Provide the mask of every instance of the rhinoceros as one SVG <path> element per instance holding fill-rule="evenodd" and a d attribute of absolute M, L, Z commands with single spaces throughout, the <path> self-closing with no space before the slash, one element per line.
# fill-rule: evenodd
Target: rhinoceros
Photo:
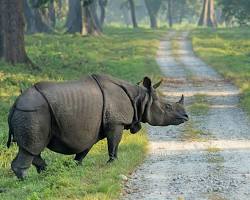
<path fill-rule="evenodd" d="M 147 123 L 153 126 L 159 126 L 178 125 L 188 120 L 188 116 L 183 106 L 184 100 L 184 96 L 176 103 L 168 103 L 157 95 L 156 89 L 162 82 L 152 85 L 150 78 L 144 77 L 141 85 L 134 85 L 107 75 L 97 75 L 93 74 L 76 81 L 56 82 L 40 82 L 35 84 L 20 94 L 10 110 L 8 119 L 9 127 L 9 137 L 7 145 L 9 147 L 13 139 L 17 144 L 19 148 L 18 154 L 11 163 L 11 167 L 17 177 L 22 180 L 25 176 L 28 169 L 32 163 L 36 168 L 38 173 L 46 169 L 46 162 L 42 159 L 41 153 L 46 147 L 55 152 L 68 155 L 75 154 L 75 160 L 80 164 L 91 148 L 96 143 L 100 140 L 107 138 L 109 158 L 108 162 L 111 162 L 117 158 L 118 145 L 122 137 L 122 133 L 124 129 L 129 129 L 131 133 L 137 133 L 141 128 L 141 123 Z"/>

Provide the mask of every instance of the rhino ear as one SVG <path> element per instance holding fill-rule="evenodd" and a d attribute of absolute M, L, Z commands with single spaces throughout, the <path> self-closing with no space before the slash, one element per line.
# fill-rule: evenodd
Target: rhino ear
<path fill-rule="evenodd" d="M 144 77 L 143 82 L 143 86 L 149 90 L 151 89 L 151 84 L 152 86 L 150 78 L 146 77 Z"/>
<path fill-rule="evenodd" d="M 178 103 L 183 104 L 184 104 L 184 95 L 182 94 L 181 98 Z"/>
<path fill-rule="evenodd" d="M 140 85 L 142 83 L 142 80 L 138 82 L 135 84 Z"/>
<path fill-rule="evenodd" d="M 153 87 L 155 89 L 159 87 L 163 81 L 163 79 L 161 79 L 158 83 L 154 84 Z"/>

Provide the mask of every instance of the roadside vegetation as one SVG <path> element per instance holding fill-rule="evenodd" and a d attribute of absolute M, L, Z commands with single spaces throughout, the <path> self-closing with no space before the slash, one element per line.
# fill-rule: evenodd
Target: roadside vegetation
<path fill-rule="evenodd" d="M 47 80 L 60 81 L 79 78 L 87 74 L 96 73 L 107 73 L 115 76 L 135 83 L 141 80 L 145 76 L 156 77 L 160 75 L 160 71 L 155 61 L 155 55 L 158 45 L 159 40 L 165 32 L 165 30 L 107 28 L 104 35 L 100 37 L 83 37 L 79 35 L 55 35 L 37 34 L 26 37 L 26 47 L 29 58 L 40 68 L 35 71 L 30 67 L 25 65 L 18 65 L 12 66 L 2 62 L 0 64 L 0 176 L 0 199 L 8 200 L 25 199 L 31 200 L 48 199 L 115 199 L 119 196 L 122 186 L 122 180 L 121 175 L 127 175 L 133 171 L 135 167 L 143 161 L 147 147 L 147 137 L 144 130 L 137 134 L 131 135 L 126 132 L 120 145 L 119 160 L 111 164 L 106 164 L 108 158 L 106 141 L 102 141 L 93 147 L 91 151 L 84 160 L 83 166 L 77 166 L 73 160 L 73 156 L 67 156 L 51 152 L 46 150 L 43 155 L 48 165 L 47 171 L 39 175 L 32 166 L 25 181 L 18 181 L 10 169 L 10 164 L 13 158 L 16 154 L 17 149 L 14 144 L 9 150 L 6 147 L 7 136 L 8 132 L 7 121 L 8 109 L 19 94 L 20 88 L 24 89 L 41 80 Z"/>
<path fill-rule="evenodd" d="M 244 28 L 233 28 L 203 29 L 195 29 L 192 33 L 192 41 L 195 53 L 203 59 L 207 63 L 212 66 L 228 80 L 233 82 L 241 89 L 242 93 L 241 104 L 250 115 L 250 67 L 250 28 Z"/>
<path fill-rule="evenodd" d="M 193 96 L 192 104 L 188 106 L 189 111 L 193 114 L 196 115 L 204 115 L 208 114 L 209 110 L 209 106 L 207 98 L 207 96 L 203 94 L 197 94 Z"/>

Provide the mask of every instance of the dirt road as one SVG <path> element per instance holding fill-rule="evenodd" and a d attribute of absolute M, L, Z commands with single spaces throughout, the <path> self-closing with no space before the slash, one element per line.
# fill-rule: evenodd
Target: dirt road
<path fill-rule="evenodd" d="M 160 127 L 149 127 L 149 133 L 150 145 L 149 154 L 144 164 L 139 167 L 129 179 L 124 188 L 125 193 L 122 199 L 133 200 L 138 199 L 177 200 L 201 200 L 205 199 L 218 200 L 250 200 L 250 122 L 246 115 L 239 106 L 239 90 L 232 84 L 222 78 L 219 74 L 197 57 L 193 52 L 191 43 L 188 39 L 188 32 L 183 32 L 179 33 L 170 31 L 162 41 L 159 48 L 157 56 L 157 61 L 166 77 L 162 91 L 170 101 L 177 101 L 183 93 L 186 97 L 186 105 L 189 111 L 190 120 L 187 124 L 176 127 L 174 126 L 162 128 Z"/>

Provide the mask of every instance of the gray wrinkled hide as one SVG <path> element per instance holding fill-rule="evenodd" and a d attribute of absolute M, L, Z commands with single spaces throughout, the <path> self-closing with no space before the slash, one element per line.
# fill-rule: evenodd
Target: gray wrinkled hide
<path fill-rule="evenodd" d="M 60 83 L 56 83 L 42 82 L 35 85 L 42 93 L 46 98 L 52 110 L 52 113 L 56 124 L 53 126 L 52 139 L 51 143 L 49 145 L 53 150 L 58 151 L 64 151 L 57 148 L 57 146 L 64 146 L 68 147 L 68 153 L 74 153 L 79 152 L 86 148 L 90 147 L 97 141 L 102 119 L 102 113 L 103 105 L 102 94 L 98 86 L 92 78 L 88 77 L 83 80 L 66 82 Z"/>
<path fill-rule="evenodd" d="M 32 163 L 36 168 L 38 173 L 46 169 L 46 163 L 41 157 L 41 153 L 46 146 L 53 151 L 65 154 L 75 154 L 75 160 L 80 164 L 91 148 L 95 143 L 104 138 L 107 138 L 109 158 L 108 162 L 114 161 L 117 157 L 118 147 L 122 137 L 122 131 L 129 128 L 131 133 L 137 133 L 141 128 L 141 122 L 156 126 L 178 125 L 188 121 L 188 116 L 184 108 L 184 96 L 176 103 L 170 104 L 163 99 L 159 98 L 155 89 L 160 85 L 161 81 L 153 85 L 151 81 L 148 77 L 144 77 L 142 86 L 132 85 L 124 81 L 107 76 L 101 75 L 91 75 L 81 80 L 58 83 L 48 82 L 41 82 L 36 84 L 21 94 L 16 101 L 10 110 L 8 119 L 9 125 L 9 138 L 6 146 L 9 147 L 13 136 L 19 147 L 18 153 L 11 163 L 11 167 L 16 176 L 20 179 L 24 178 L 29 167 Z"/>
<path fill-rule="evenodd" d="M 133 129 L 133 126 L 139 126 L 138 119 L 138 114 L 141 118 L 142 113 L 136 113 L 145 110 L 139 107 L 144 105 L 137 105 L 137 101 L 140 97 L 146 99 L 146 93 L 141 87 L 135 86 L 123 81 L 106 76 L 96 76 L 96 77 L 101 84 L 104 92 L 105 106 L 104 105 L 102 92 L 94 79 L 90 76 L 81 80 L 58 83 L 46 82 L 41 82 L 30 88 L 19 97 L 15 105 L 19 109 L 33 111 L 31 112 L 24 112 L 16 110 L 13 115 L 11 122 L 14 134 L 18 144 L 32 154 L 38 154 L 47 146 L 52 150 L 60 153 L 69 154 L 79 153 L 85 149 L 89 148 L 99 140 L 105 137 L 105 129 L 112 125 L 117 124 L 126 126 Z M 141 127 L 136 127 L 134 132 L 138 131 Z M 35 87 L 41 92 L 39 93 L 35 88 Z"/>
<path fill-rule="evenodd" d="M 117 124 L 128 125 L 127 128 L 130 129 L 131 133 L 135 133 L 139 131 L 141 127 L 140 123 L 148 98 L 146 90 L 141 87 L 129 83 L 122 80 L 116 79 L 112 77 L 101 75 L 96 75 L 97 79 L 104 91 L 105 104 L 104 109 L 104 113 L 103 122 L 105 126 L 109 124 Z"/>
<path fill-rule="evenodd" d="M 51 116 L 49 110 L 48 104 L 40 94 L 32 87 L 22 93 L 16 101 L 14 110 L 10 123 L 10 132 L 12 132 L 15 141 L 17 141 L 18 145 L 25 149 L 27 151 L 31 153 L 36 155 L 40 153 L 46 146 L 48 142 L 49 138 L 49 134 L 51 121 Z M 43 126 L 41 127 L 41 123 Z"/>

